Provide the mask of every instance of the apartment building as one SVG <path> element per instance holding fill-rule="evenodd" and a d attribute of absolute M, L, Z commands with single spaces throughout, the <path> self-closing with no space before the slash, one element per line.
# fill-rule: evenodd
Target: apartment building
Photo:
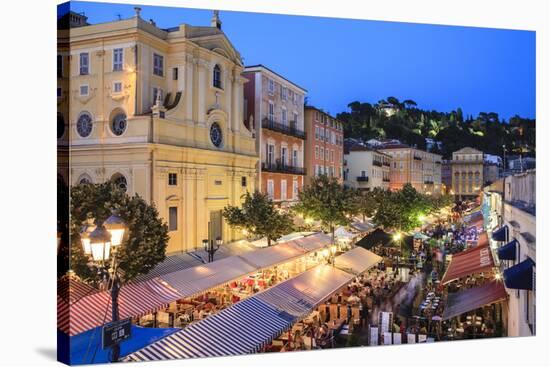
<path fill-rule="evenodd" d="M 343 174 L 344 146 L 343 127 L 342 123 L 329 114 L 313 106 L 305 106 L 305 126 L 307 137 L 305 144 L 305 153 L 306 181 L 309 182 L 312 178 L 322 174 L 337 178 L 340 183 L 343 183 Z"/>
<path fill-rule="evenodd" d="M 244 87 L 244 124 L 254 131 L 260 159 L 259 174 L 257 186 L 274 201 L 286 205 L 298 200 L 298 192 L 303 187 L 306 170 L 304 166 L 304 155 L 306 136 L 304 129 L 304 99 L 306 90 L 263 65 L 246 66 L 243 76 L 248 80 Z"/>
<path fill-rule="evenodd" d="M 361 146 L 357 145 L 351 147 L 344 155 L 344 184 L 348 187 L 366 191 L 370 191 L 376 188 L 388 190 L 390 187 L 390 176 L 391 156 L 366 146 Z"/>
<path fill-rule="evenodd" d="M 465 147 L 452 153 L 451 167 L 452 183 L 452 192 L 458 200 L 472 199 L 478 196 L 484 184 L 484 153 L 476 149 L 469 147 Z"/>
<path fill-rule="evenodd" d="M 409 183 L 419 192 L 430 195 L 440 195 L 442 192 L 442 156 L 437 154 L 428 152 L 403 144 L 397 144 L 391 143 L 377 146 L 378 151 L 386 154 L 391 157 L 390 175 L 390 190 L 400 190 L 405 184 Z"/>

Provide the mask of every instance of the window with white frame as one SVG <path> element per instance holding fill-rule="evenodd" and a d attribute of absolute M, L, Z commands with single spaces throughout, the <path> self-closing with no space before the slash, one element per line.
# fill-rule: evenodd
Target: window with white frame
<path fill-rule="evenodd" d="M 113 83 L 113 93 L 121 93 L 122 91 L 122 82 L 118 81 L 117 81 Z"/>
<path fill-rule="evenodd" d="M 274 182 L 272 179 L 268 179 L 267 182 L 267 193 L 268 197 L 272 200 L 274 199 Z"/>
<path fill-rule="evenodd" d="M 281 88 L 281 99 L 283 100 L 287 100 L 287 88 L 283 86 Z"/>
<path fill-rule="evenodd" d="M 121 48 L 117 48 L 113 50 L 113 71 L 122 71 L 123 67 L 123 49 Z"/>
<path fill-rule="evenodd" d="M 275 84 L 273 80 L 272 79 L 268 79 L 268 89 L 269 93 L 273 94 L 275 91 Z"/>
<path fill-rule="evenodd" d="M 287 180 L 281 180 L 281 200 L 286 200 L 287 198 Z"/>
<path fill-rule="evenodd" d="M 298 181 L 299 180 L 295 179 L 293 181 L 292 195 L 292 199 L 294 200 L 298 200 Z"/>
<path fill-rule="evenodd" d="M 293 93 L 293 102 L 294 104 L 298 104 L 298 97 L 297 93 Z"/>
<path fill-rule="evenodd" d="M 275 119 L 275 107 L 273 102 L 269 102 L 268 109 L 268 120 L 270 121 L 274 121 Z"/>
<path fill-rule="evenodd" d="M 163 56 L 156 53 L 154 53 L 153 56 L 153 74 L 159 76 L 164 76 L 164 58 Z"/>
<path fill-rule="evenodd" d="M 297 149 L 293 149 L 292 156 L 292 166 L 294 167 L 298 167 L 298 151 Z"/>
<path fill-rule="evenodd" d="M 288 160 L 288 149 L 286 146 L 282 146 L 281 149 L 281 164 L 283 167 L 287 166 Z"/>
<path fill-rule="evenodd" d="M 319 138 L 319 127 L 317 126 L 315 126 L 315 139 L 318 140 Z"/>
<path fill-rule="evenodd" d="M 268 165 L 272 165 L 275 161 L 275 146 L 272 144 L 268 144 L 267 147 L 267 163 Z"/>
<path fill-rule="evenodd" d="M 315 159 L 319 159 L 319 146 L 315 146 Z"/>
<path fill-rule="evenodd" d="M 322 146 L 320 149 L 320 159 L 323 160 L 324 160 L 324 149 Z"/>
<path fill-rule="evenodd" d="M 322 141 L 324 141 L 324 128 L 320 127 L 319 130 L 319 134 L 321 142 Z"/>
<path fill-rule="evenodd" d="M 79 67 L 80 75 L 88 75 L 89 73 L 89 53 L 85 52 L 79 54 Z"/>
<path fill-rule="evenodd" d="M 86 84 L 82 84 L 84 85 L 80 85 L 80 86 L 79 90 L 80 96 L 88 96 L 89 94 L 89 86 Z"/>
<path fill-rule="evenodd" d="M 293 113 L 293 118 L 294 128 L 297 128 L 298 124 L 298 113 L 294 112 Z"/>
<path fill-rule="evenodd" d="M 287 112 L 286 108 L 283 107 L 281 110 L 282 122 L 283 125 L 286 126 L 288 125 L 287 116 Z"/>

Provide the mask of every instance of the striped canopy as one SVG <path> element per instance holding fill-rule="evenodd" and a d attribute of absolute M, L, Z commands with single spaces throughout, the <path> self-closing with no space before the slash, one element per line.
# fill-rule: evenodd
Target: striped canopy
<path fill-rule="evenodd" d="M 149 361 L 186 358 L 228 356 L 253 353 L 291 326 L 292 322 L 292 317 L 275 309 L 274 307 L 255 297 L 247 299 L 208 318 L 190 326 L 142 349 L 126 357 L 123 361 Z"/>
<path fill-rule="evenodd" d="M 289 328 L 296 322 L 310 313 L 319 305 L 352 280 L 355 275 L 330 265 L 319 265 L 295 277 L 257 294 L 205 319 L 146 347 L 126 357 L 123 361 L 149 361 L 186 358 L 226 356 L 254 353 L 258 351 L 273 339 Z M 373 266 L 373 261 L 368 261 L 362 265 L 354 264 L 360 274 Z"/>
<path fill-rule="evenodd" d="M 357 247 L 335 258 L 335 265 L 339 268 L 344 269 L 353 273 L 359 274 L 369 269 L 380 262 L 382 258 L 374 253 L 361 247 Z"/>
<path fill-rule="evenodd" d="M 166 306 L 174 300 L 181 298 L 181 295 L 174 289 L 160 279 L 156 278 L 151 280 L 137 283 L 128 284 L 122 287 L 118 298 L 120 319 L 135 317 L 154 312 Z M 111 321 L 111 299 L 109 291 L 102 291 L 79 299 L 78 301 L 68 307 L 63 307 L 63 303 L 58 300 L 58 328 L 62 331 L 71 336 L 76 335 L 85 331 L 107 323 Z"/>

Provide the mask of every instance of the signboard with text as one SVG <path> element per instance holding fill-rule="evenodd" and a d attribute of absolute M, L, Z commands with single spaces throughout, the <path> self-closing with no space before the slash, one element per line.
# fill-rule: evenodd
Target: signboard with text
<path fill-rule="evenodd" d="M 118 344 L 127 339 L 131 337 L 131 319 L 126 319 L 109 323 L 102 327 L 102 348 L 107 349 L 112 347 Z"/>

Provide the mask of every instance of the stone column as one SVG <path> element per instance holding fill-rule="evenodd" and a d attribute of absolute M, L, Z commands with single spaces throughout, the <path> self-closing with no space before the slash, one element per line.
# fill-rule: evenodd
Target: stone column
<path fill-rule="evenodd" d="M 183 170 L 184 180 L 184 185 L 183 189 L 184 199 L 183 209 L 184 215 L 184 229 L 185 233 L 183 234 L 184 242 L 184 247 L 186 251 L 194 249 L 198 244 L 196 240 L 197 218 L 195 209 L 196 207 L 195 186 L 196 182 L 196 169 L 192 168 L 186 168 Z"/>
<path fill-rule="evenodd" d="M 207 216 L 208 212 L 206 208 L 207 202 L 206 203 L 207 190 L 206 173 L 206 169 L 197 169 L 195 177 L 196 183 L 196 194 L 195 198 L 196 206 L 196 231 L 197 241 L 200 242 L 208 237 L 208 220 Z M 197 245 L 201 245 L 198 242 Z"/>
<path fill-rule="evenodd" d="M 185 80 L 184 79 L 185 87 L 184 93 L 185 95 L 185 118 L 188 122 L 193 120 L 193 111 L 194 107 L 193 102 L 193 95 L 194 87 L 193 89 L 194 75 L 194 59 L 192 55 L 187 55 L 186 62 L 184 70 Z"/>
<path fill-rule="evenodd" d="M 197 115 L 197 121 L 200 126 L 205 126 L 206 124 L 205 115 L 206 117 L 206 94 L 209 89 L 209 79 L 206 74 L 209 69 L 207 61 L 202 60 L 197 60 L 198 72 L 198 86 L 197 90 L 198 96 Z"/>

